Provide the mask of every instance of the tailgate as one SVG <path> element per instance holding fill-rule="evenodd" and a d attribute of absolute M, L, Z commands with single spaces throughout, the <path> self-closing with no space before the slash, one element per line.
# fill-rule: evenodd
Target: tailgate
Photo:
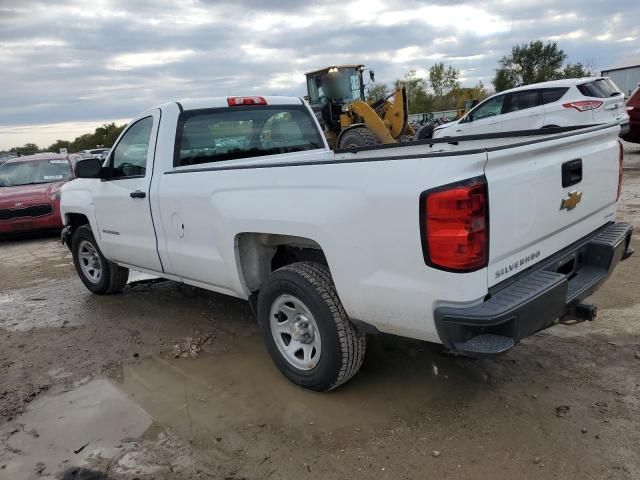
<path fill-rule="evenodd" d="M 495 285 L 557 252 L 614 219 L 619 175 L 619 126 L 599 126 L 514 146 L 489 149 L 485 173 L 487 179 L 489 195 L 490 244 L 488 272 L 489 287 Z M 563 170 L 565 184 L 574 183 L 563 188 Z"/>
<path fill-rule="evenodd" d="M 621 95 L 617 97 L 607 98 L 600 99 L 603 101 L 603 105 L 593 111 L 594 119 L 595 123 L 600 124 L 615 122 L 623 122 L 628 121 L 624 97 Z"/>

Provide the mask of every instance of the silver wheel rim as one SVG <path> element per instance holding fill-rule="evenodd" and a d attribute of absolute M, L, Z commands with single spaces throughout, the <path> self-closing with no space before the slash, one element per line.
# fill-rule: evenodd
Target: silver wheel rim
<path fill-rule="evenodd" d="M 272 335 L 279 351 L 288 363 L 298 369 L 307 371 L 312 369 L 318 364 L 321 354 L 321 339 L 317 324 L 314 317 L 304 303 L 295 296 L 288 294 L 282 294 L 274 300 L 270 310 L 270 326 Z"/>
<path fill-rule="evenodd" d="M 78 255 L 80 267 L 86 279 L 95 285 L 100 281 L 102 274 L 102 263 L 99 254 L 93 244 L 86 240 L 82 240 L 78 248 Z"/>

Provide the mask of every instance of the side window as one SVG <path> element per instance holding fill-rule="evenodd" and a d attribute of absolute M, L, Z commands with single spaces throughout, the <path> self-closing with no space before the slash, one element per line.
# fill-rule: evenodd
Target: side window
<path fill-rule="evenodd" d="M 550 88 L 542 90 L 542 104 L 544 105 L 555 102 L 561 99 L 568 90 L 568 87 L 564 87 L 562 88 Z"/>
<path fill-rule="evenodd" d="M 526 90 L 522 91 L 514 92 L 508 95 L 504 105 L 503 113 L 509 113 L 535 107 L 540 105 L 539 98 L 539 90 Z"/>
<path fill-rule="evenodd" d="M 486 101 L 475 109 L 471 114 L 471 118 L 475 121 L 497 115 L 499 115 L 502 111 L 505 95 L 500 95 Z"/>
<path fill-rule="evenodd" d="M 153 117 L 146 117 L 136 122 L 128 129 L 115 148 L 112 155 L 111 162 L 111 178 L 120 178 L 127 177 L 144 176 L 146 172 L 147 155 L 151 133 L 153 125 Z"/>

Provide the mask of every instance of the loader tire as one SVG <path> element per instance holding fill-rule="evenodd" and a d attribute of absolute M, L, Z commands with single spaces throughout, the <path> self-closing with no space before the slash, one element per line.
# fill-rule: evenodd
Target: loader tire
<path fill-rule="evenodd" d="M 381 144 L 380 139 L 370 130 L 363 126 L 361 127 L 354 127 L 344 132 L 340 137 L 338 144 L 338 148 L 353 148 L 377 145 Z"/>
<path fill-rule="evenodd" d="M 427 139 L 432 138 L 434 130 L 434 126 L 430 124 L 426 124 L 426 125 L 421 126 L 417 131 L 415 135 L 414 140 L 423 140 Z"/>
<path fill-rule="evenodd" d="M 89 225 L 83 225 L 76 229 L 73 235 L 72 240 L 71 249 L 76 270 L 81 280 L 87 288 L 93 293 L 102 295 L 105 294 L 112 294 L 120 292 L 128 282 L 129 269 L 121 267 L 105 258 L 100 250 Z"/>
<path fill-rule="evenodd" d="M 283 267 L 273 272 L 260 290 L 258 302 L 258 317 L 268 352 L 281 373 L 294 383 L 304 388 L 320 392 L 325 392 L 336 388 L 346 382 L 356 374 L 362 365 L 366 349 L 366 335 L 349 321 L 337 293 L 328 268 L 316 262 L 297 262 Z"/>

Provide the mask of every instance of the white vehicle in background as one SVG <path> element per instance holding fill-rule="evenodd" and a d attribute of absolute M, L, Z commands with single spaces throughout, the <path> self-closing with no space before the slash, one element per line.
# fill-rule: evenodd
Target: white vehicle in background
<path fill-rule="evenodd" d="M 100 148 L 96 149 L 91 149 L 83 150 L 78 153 L 88 155 L 94 158 L 103 158 L 102 156 L 106 151 L 107 155 L 110 150 L 109 148 Z"/>
<path fill-rule="evenodd" d="M 76 178 L 62 188 L 63 240 L 71 250 L 78 275 L 87 288 L 95 294 L 112 294 L 124 289 L 131 269 L 248 300 L 257 316 L 269 354 L 284 375 L 297 384 L 319 392 L 333 389 L 353 377 L 363 362 L 367 333 L 384 332 L 443 344 L 450 350 L 473 357 L 495 356 L 507 351 L 522 339 L 554 324 L 563 316 L 592 320 L 596 307 L 582 303 L 630 253 L 632 226 L 615 221 L 622 176 L 622 149 L 616 122 L 553 134 L 544 131 L 507 133 L 498 138 L 468 137 L 454 144 L 447 139 L 331 151 L 310 105 L 296 97 L 231 97 L 168 104 L 146 111 L 128 124 L 104 162 L 89 157 L 75 164 Z"/>
<path fill-rule="evenodd" d="M 626 111 L 624 95 L 611 79 L 604 77 L 593 78 L 565 79 L 528 85 L 501 92 L 490 97 L 465 114 L 461 119 L 442 125 L 434 130 L 433 138 L 439 138 L 560 127 L 602 124 L 614 122 L 621 123 L 623 134 L 629 129 L 629 117 Z"/>

